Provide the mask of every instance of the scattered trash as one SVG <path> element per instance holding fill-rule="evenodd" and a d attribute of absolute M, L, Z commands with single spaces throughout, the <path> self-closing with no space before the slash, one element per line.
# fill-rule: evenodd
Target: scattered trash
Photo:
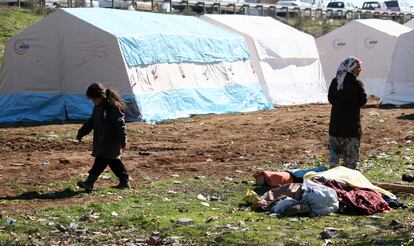
<path fill-rule="evenodd" d="M 111 177 L 106 175 L 102 175 L 101 177 L 100 175 L 100 179 L 105 180 L 111 180 L 112 178 Z"/>
<path fill-rule="evenodd" d="M 248 204 L 253 204 L 260 200 L 261 198 L 257 193 L 249 189 L 247 189 L 245 196 L 241 201 Z"/>
<path fill-rule="evenodd" d="M 117 212 L 113 211 L 112 210 L 111 215 L 114 217 L 118 217 L 119 215 Z"/>
<path fill-rule="evenodd" d="M 82 221 L 91 221 L 99 218 L 100 216 L 100 214 L 99 213 L 91 212 L 86 214 L 79 219 Z"/>
<path fill-rule="evenodd" d="M 141 151 L 139 151 L 138 154 L 144 156 L 148 156 L 151 154 L 149 152 Z"/>
<path fill-rule="evenodd" d="M 56 227 L 56 229 L 60 231 L 61 232 L 66 232 L 67 230 L 68 229 L 64 226 L 60 224 L 57 224 Z"/>
<path fill-rule="evenodd" d="M 205 202 L 201 202 L 201 206 L 202 205 L 206 207 L 209 207 L 211 205 L 209 203 Z"/>
<path fill-rule="evenodd" d="M 206 159 L 206 162 L 213 162 L 213 160 L 211 159 Z"/>
<path fill-rule="evenodd" d="M 193 219 L 187 218 L 181 218 L 177 220 L 178 223 L 188 225 L 186 224 L 191 224 L 193 223 Z"/>
<path fill-rule="evenodd" d="M 333 227 L 327 227 L 323 229 L 325 230 L 324 231 L 320 233 L 321 239 L 326 239 L 335 238 L 337 235 L 338 229 L 337 229 Z"/>
<path fill-rule="evenodd" d="M 376 226 L 372 225 L 367 224 L 369 225 L 365 225 L 366 228 L 375 229 L 380 229 Z"/>
<path fill-rule="evenodd" d="M 49 162 L 43 162 L 39 165 L 44 167 L 49 166 Z"/>
<path fill-rule="evenodd" d="M 53 222 L 48 222 L 47 225 L 50 226 L 55 226 L 55 223 Z"/>
<path fill-rule="evenodd" d="M 197 197 L 197 199 L 203 201 L 207 201 L 207 198 L 202 195 L 203 194 L 199 194 Z"/>
<path fill-rule="evenodd" d="M 13 166 L 22 166 L 25 164 L 17 163 L 13 163 L 9 165 Z"/>
<path fill-rule="evenodd" d="M 322 246 L 326 246 L 332 244 L 332 240 L 326 239 L 324 239 L 324 241 L 322 245 Z"/>
<path fill-rule="evenodd" d="M 72 221 L 69 225 L 69 228 L 73 230 L 77 229 L 79 226 L 77 223 L 73 222 Z"/>
<path fill-rule="evenodd" d="M 38 239 L 34 238 L 32 238 L 31 241 L 32 245 L 37 246 L 42 246 L 46 245 L 45 242 L 42 241 Z"/>
<path fill-rule="evenodd" d="M 225 175 L 224 180 L 229 181 L 233 181 L 234 179 L 230 177 L 226 176 Z"/>
<path fill-rule="evenodd" d="M 204 179 L 205 179 L 205 176 L 195 176 L 194 179 L 201 179 L 199 180 Z"/>
<path fill-rule="evenodd" d="M 22 216 L 28 220 L 33 221 L 36 219 L 34 217 L 29 215 L 24 215 L 26 216 Z M 0 213 L 0 218 L 2 218 L 1 214 L 2 215 L 1 213 Z"/>
<path fill-rule="evenodd" d="M 369 114 L 371 116 L 379 116 L 380 114 L 378 112 L 374 111 L 370 111 Z"/>
<path fill-rule="evenodd" d="M 180 175 L 178 174 L 172 174 L 171 177 L 180 177 Z"/>
<path fill-rule="evenodd" d="M 366 216 L 373 219 L 384 219 L 384 217 L 376 215 L 369 215 L 371 216 Z"/>
<path fill-rule="evenodd" d="M 414 180 L 414 175 L 410 174 L 403 174 L 402 177 L 402 181 L 411 182 L 413 182 Z"/>
<path fill-rule="evenodd" d="M 223 227 L 228 229 L 230 230 L 237 231 L 239 230 L 239 228 L 230 224 L 227 224 Z"/>
<path fill-rule="evenodd" d="M 8 218 L 6 221 L 6 225 L 10 226 L 15 224 L 16 222 L 16 220 L 12 218 Z"/>
<path fill-rule="evenodd" d="M 172 190 L 168 190 L 167 193 L 170 194 L 177 194 L 177 192 Z"/>
<path fill-rule="evenodd" d="M 216 201 L 220 200 L 220 198 L 216 196 L 210 196 L 210 201 Z"/>

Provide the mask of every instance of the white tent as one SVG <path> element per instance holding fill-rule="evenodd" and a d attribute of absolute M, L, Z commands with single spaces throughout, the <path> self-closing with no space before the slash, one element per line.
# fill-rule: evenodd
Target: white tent
<path fill-rule="evenodd" d="M 390 69 L 392 53 L 398 36 L 411 30 L 411 29 L 395 22 L 387 20 L 371 19 L 365 20 L 355 20 L 321 37 L 316 40 L 318 47 L 326 79 L 329 85 L 331 81 L 335 76 L 339 64 L 348 56 L 355 56 L 361 59 L 363 63 L 360 78 L 364 83 L 367 94 L 381 97 L 382 95 L 384 84 L 387 78 Z"/>
<path fill-rule="evenodd" d="M 107 86 L 115 88 L 128 103 L 132 116 L 152 121 L 184 117 L 194 114 L 239 112 L 265 109 L 272 106 L 266 101 L 257 77 L 251 67 L 250 58 L 246 44 L 241 36 L 216 27 L 195 17 L 159 14 L 98 8 L 59 9 L 9 40 L 6 45 L 3 68 L 0 74 L 0 122 L 43 121 L 74 119 L 87 119 L 93 107 L 84 94 L 86 88 L 92 82 L 100 82 Z"/>
<path fill-rule="evenodd" d="M 406 26 L 412 29 L 414 29 L 414 19 L 411 20 L 404 24 L 404 26 Z"/>
<path fill-rule="evenodd" d="M 297 30 L 270 17 L 246 16 L 242 15 L 205 15 L 200 18 L 223 28 L 241 34 L 245 39 L 252 58 L 253 64 L 266 95 L 274 105 L 286 105 L 312 103 L 327 102 L 327 92 L 326 85 L 323 74 L 315 41 L 313 37 Z"/>
<path fill-rule="evenodd" d="M 384 89 L 384 93 L 380 104 L 389 104 L 398 105 L 410 104 L 414 103 L 414 35 L 414 31 L 411 31 L 404 34 L 400 35 L 395 46 L 394 51 L 392 58 L 392 62 L 390 72 L 386 83 Z"/>

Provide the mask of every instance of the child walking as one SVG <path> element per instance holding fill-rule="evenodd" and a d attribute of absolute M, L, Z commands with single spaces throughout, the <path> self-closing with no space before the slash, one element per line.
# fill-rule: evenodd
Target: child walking
<path fill-rule="evenodd" d="M 76 139 L 81 141 L 84 136 L 88 134 L 93 130 L 93 147 L 92 154 L 95 158 L 94 164 L 90 170 L 89 175 L 86 181 L 78 181 L 78 186 L 84 189 L 88 192 L 92 192 L 95 181 L 108 165 L 119 179 L 119 183 L 115 188 L 129 188 L 129 177 L 124 165 L 120 159 L 122 150 L 126 148 L 126 131 L 124 117 L 125 106 L 120 97 L 112 90 L 98 83 L 93 83 L 87 88 L 86 95 L 95 105 L 92 114 L 85 124 L 79 130 Z"/>

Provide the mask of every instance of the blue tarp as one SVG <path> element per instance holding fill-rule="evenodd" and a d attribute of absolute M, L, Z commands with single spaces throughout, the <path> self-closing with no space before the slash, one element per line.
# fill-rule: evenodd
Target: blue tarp
<path fill-rule="evenodd" d="M 314 172 L 322 172 L 328 170 L 325 166 L 319 166 L 315 167 L 306 169 L 294 169 L 288 170 L 288 172 L 297 178 L 302 178 L 304 177 L 306 173 L 313 171 Z"/>
<path fill-rule="evenodd" d="M 241 36 L 217 27 L 205 21 L 199 19 L 195 17 L 148 13 L 144 12 L 119 10 L 96 8 L 70 8 L 62 10 L 117 37 L 119 41 L 125 60 L 129 67 L 163 63 L 197 62 L 202 63 L 206 63 L 227 61 L 229 62 L 249 59 L 249 53 L 243 38 Z"/>
<path fill-rule="evenodd" d="M 158 122 L 163 120 L 179 118 L 199 114 L 215 114 L 245 112 L 268 109 L 273 108 L 271 104 L 267 103 L 259 83 L 249 87 L 238 85 L 217 89 L 211 89 L 201 88 L 174 90 L 143 95 L 123 95 L 123 99 L 128 99 L 135 98 L 137 103 L 143 120 L 150 122 Z M 54 121 L 73 120 L 85 120 L 90 116 L 93 106 L 84 94 L 29 93 L 13 93 L 9 94 L 0 94 L 0 122 Z"/>
<path fill-rule="evenodd" d="M 24 92 L 20 93 L 0 94 L 0 122 L 17 122 L 40 121 L 38 122 L 47 121 L 61 121 L 66 120 L 64 101 L 64 99 L 60 93 L 34 93 Z"/>
<path fill-rule="evenodd" d="M 271 109 L 272 105 L 267 102 L 260 85 L 258 83 L 251 86 L 245 86 L 236 84 L 228 87 L 218 89 L 198 88 L 167 91 L 142 95 L 137 95 L 136 99 L 141 110 L 142 118 L 147 121 L 158 121 L 183 117 L 189 117 L 190 115 L 216 113 L 229 113 L 246 112 L 260 110 Z"/>

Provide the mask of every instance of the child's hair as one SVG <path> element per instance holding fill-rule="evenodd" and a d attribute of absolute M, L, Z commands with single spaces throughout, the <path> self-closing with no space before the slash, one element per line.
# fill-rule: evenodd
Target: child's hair
<path fill-rule="evenodd" d="M 105 88 L 102 84 L 98 83 L 92 83 L 87 89 L 86 93 L 86 97 L 94 99 L 97 98 L 101 98 L 106 99 L 110 106 L 113 107 L 118 107 L 123 113 L 125 110 L 125 106 L 123 102 L 121 97 L 113 90 L 109 88 Z"/>

